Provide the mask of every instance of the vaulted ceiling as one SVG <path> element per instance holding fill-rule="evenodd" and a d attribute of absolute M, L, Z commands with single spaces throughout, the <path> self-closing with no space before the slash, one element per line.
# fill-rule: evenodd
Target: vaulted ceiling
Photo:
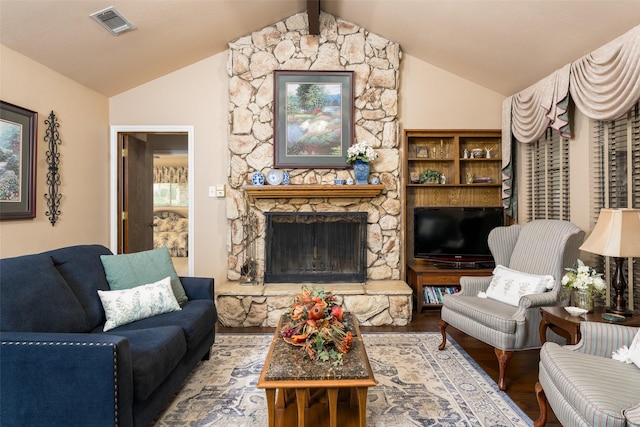
<path fill-rule="evenodd" d="M 229 42 L 300 12 L 306 11 L 307 0 L 0 0 L 0 43 L 106 96 L 112 96 L 226 50 Z M 356 24 L 399 44 L 405 53 L 504 95 L 510 95 L 527 87 L 564 65 L 594 50 L 640 24 L 640 0 L 321 0 L 321 10 Z M 114 37 L 91 19 L 89 14 L 114 5 L 137 29 Z"/>

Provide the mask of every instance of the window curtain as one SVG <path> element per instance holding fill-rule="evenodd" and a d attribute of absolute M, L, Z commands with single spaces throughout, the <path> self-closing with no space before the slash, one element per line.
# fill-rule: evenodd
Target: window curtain
<path fill-rule="evenodd" d="M 544 79 L 519 93 L 507 98 L 503 103 L 503 206 L 509 210 L 515 203 L 515 194 L 512 188 L 512 139 L 525 143 L 530 143 L 539 139 L 548 127 L 558 130 L 563 137 L 571 137 L 567 111 L 570 98 L 587 117 L 598 120 L 610 120 L 618 117 L 630 110 L 640 97 L 640 26 L 636 26 L 625 34 L 588 55 L 563 67 Z"/>
<path fill-rule="evenodd" d="M 502 203 L 506 214 L 517 221 L 517 187 L 515 181 L 515 176 L 512 157 L 513 149 L 513 139 L 511 129 L 511 116 L 513 95 L 503 101 L 502 108 L 502 146 Z"/>
<path fill-rule="evenodd" d="M 503 102 L 502 116 L 502 157 L 503 161 L 502 168 L 503 179 L 502 184 L 502 201 L 506 214 L 517 220 L 517 192 L 514 184 L 513 155 L 513 147 L 514 139 L 523 143 L 532 143 L 544 136 L 546 130 L 550 127 L 557 130 L 561 136 L 567 138 L 571 136 L 568 118 L 569 92 L 569 80 L 570 66 L 566 65 L 541 81 L 519 93 L 509 97 Z"/>
<path fill-rule="evenodd" d="M 184 184 L 188 184 L 188 167 L 160 166 L 162 167 L 154 167 L 153 169 L 154 183 L 163 183 Z"/>

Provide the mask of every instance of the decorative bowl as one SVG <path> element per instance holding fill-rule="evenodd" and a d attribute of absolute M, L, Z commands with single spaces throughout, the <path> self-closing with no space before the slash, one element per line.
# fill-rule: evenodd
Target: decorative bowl
<path fill-rule="evenodd" d="M 334 179 L 334 184 L 337 185 L 344 185 L 346 182 L 346 180 L 342 179 Z"/>
<path fill-rule="evenodd" d="M 283 182 L 284 175 L 283 171 L 275 169 L 273 169 L 268 173 L 266 178 L 268 183 L 271 185 L 279 185 Z"/>
<path fill-rule="evenodd" d="M 484 158 L 485 156 L 485 150 L 484 150 L 481 148 L 474 148 L 476 149 L 472 149 L 471 152 L 473 158 Z"/>
<path fill-rule="evenodd" d="M 564 307 L 567 312 L 572 316 L 580 316 L 588 312 L 588 310 L 582 308 L 570 306 L 566 307 Z"/>

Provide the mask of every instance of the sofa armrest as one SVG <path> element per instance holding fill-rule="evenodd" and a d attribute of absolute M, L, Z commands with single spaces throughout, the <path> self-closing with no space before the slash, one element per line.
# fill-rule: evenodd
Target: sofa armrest
<path fill-rule="evenodd" d="M 180 277 L 181 282 L 185 290 L 186 294 L 189 300 L 206 299 L 214 300 L 214 278 L 192 277 Z"/>
<path fill-rule="evenodd" d="M 479 292 L 485 292 L 488 288 L 491 282 L 492 276 L 481 277 L 473 276 L 461 276 L 460 279 L 461 290 L 460 294 L 467 296 L 477 296 Z"/>
<path fill-rule="evenodd" d="M 0 417 L 3 425 L 58 425 L 133 426 L 132 404 L 133 400 L 133 376 L 129 343 L 126 338 L 103 334 L 80 334 L 24 332 L 0 332 Z"/>
<path fill-rule="evenodd" d="M 613 352 L 624 346 L 630 346 L 639 328 L 627 326 L 597 322 L 591 322 L 585 321 L 580 323 L 581 340 L 576 345 L 566 346 L 569 349 L 603 357 L 610 358 Z"/>

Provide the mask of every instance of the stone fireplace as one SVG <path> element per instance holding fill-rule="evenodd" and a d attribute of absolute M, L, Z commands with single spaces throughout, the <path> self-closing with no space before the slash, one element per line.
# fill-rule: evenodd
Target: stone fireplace
<path fill-rule="evenodd" d="M 367 212 L 366 280 L 400 280 L 402 275 L 401 252 L 400 149 L 397 108 L 401 52 L 398 44 L 372 33 L 354 24 L 321 12 L 319 36 L 309 35 L 307 13 L 301 13 L 229 43 L 229 143 L 230 169 L 226 205 L 230 228 L 227 278 L 232 281 L 241 279 L 247 241 L 243 233 L 242 220 L 249 212 L 254 213 L 260 224 L 256 245 L 265 248 L 265 212 Z M 374 147 L 379 157 L 371 165 L 371 178 L 377 178 L 384 187 L 383 193 L 375 197 L 334 198 L 330 197 L 255 199 L 247 195 L 242 186 L 250 184 L 253 172 L 260 172 L 265 176 L 274 167 L 274 70 L 353 70 L 354 114 L 354 142 L 366 141 Z M 289 170 L 291 187 L 296 185 L 333 184 L 334 179 L 353 177 L 351 168 L 345 163 L 344 167 L 326 169 L 297 167 Z M 265 269 L 265 253 L 259 248 L 255 260 L 258 282 L 262 282 Z"/>
<path fill-rule="evenodd" d="M 265 266 L 264 283 L 364 283 L 366 278 L 366 230 L 367 212 L 316 212 L 306 213 L 266 212 Z"/>
<path fill-rule="evenodd" d="M 277 278 L 278 283 L 269 283 L 273 252 L 266 251 L 269 222 L 278 213 L 294 213 L 309 217 L 313 213 L 341 213 L 346 216 L 365 212 L 366 216 L 364 247 L 346 249 L 364 259 L 364 272 L 354 272 L 354 279 L 329 283 L 323 287 L 334 291 L 345 308 L 355 314 L 361 325 L 406 325 L 411 319 L 411 290 L 403 279 L 401 232 L 402 214 L 400 175 L 400 144 L 397 109 L 401 52 L 399 45 L 352 23 L 321 12 L 319 36 L 309 34 L 307 13 L 300 13 L 229 43 L 229 177 L 226 204 L 229 225 L 227 283 L 216 283 L 216 300 L 220 322 L 227 326 L 274 326 L 304 282 L 299 276 L 287 283 L 280 283 L 285 277 Z M 274 70 L 336 70 L 353 71 L 354 143 L 365 141 L 371 144 L 379 156 L 371 166 L 371 178 L 378 178 L 384 188 L 380 194 L 370 197 L 298 196 L 270 198 L 253 198 L 243 188 L 250 183 L 254 171 L 266 175 L 274 167 Z M 334 180 L 354 177 L 347 164 L 342 167 L 324 169 L 298 167 L 290 170 L 290 188 L 299 185 L 333 185 Z M 250 285 L 241 281 L 248 246 L 256 247 L 255 264 L 257 280 Z M 243 220 L 249 215 L 255 215 L 257 222 L 256 239 L 248 239 L 243 230 Z M 330 263 L 345 261 L 346 254 L 327 260 L 321 270 L 347 270 L 344 265 Z M 303 253 L 304 269 L 314 276 L 313 253 Z M 279 243 L 278 251 L 287 246 Z"/>

